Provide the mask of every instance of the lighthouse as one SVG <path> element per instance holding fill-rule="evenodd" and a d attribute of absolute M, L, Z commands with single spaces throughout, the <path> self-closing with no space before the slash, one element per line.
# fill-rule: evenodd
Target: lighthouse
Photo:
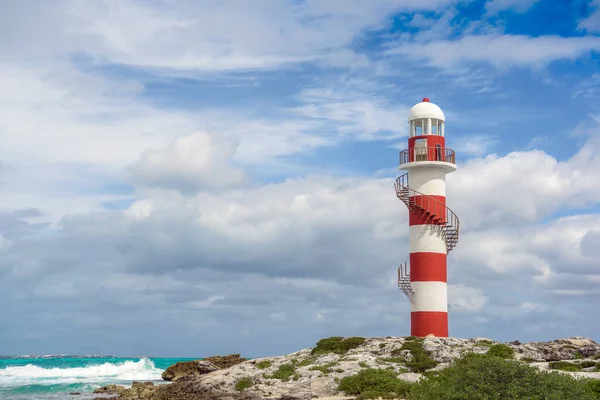
<path fill-rule="evenodd" d="M 456 170 L 455 152 L 445 146 L 445 116 L 441 108 L 424 97 L 423 101 L 413 106 L 409 113 L 408 120 L 409 135 L 408 140 L 408 148 L 400 152 L 399 169 L 408 171 L 396 179 L 395 187 L 396 195 L 408 207 L 409 223 L 409 265 L 398 267 L 398 286 L 410 301 L 411 307 L 411 335 L 421 337 L 431 334 L 440 337 L 448 337 L 447 266 L 447 255 L 457 244 L 459 232 L 459 219 L 446 204 L 446 190 L 445 175 Z"/>

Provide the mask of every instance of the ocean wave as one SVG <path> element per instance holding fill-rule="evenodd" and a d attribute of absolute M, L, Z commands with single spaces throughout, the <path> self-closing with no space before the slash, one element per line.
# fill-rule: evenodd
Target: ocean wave
<path fill-rule="evenodd" d="M 64 384 L 80 382 L 94 383 L 141 380 L 146 381 L 156 381 L 161 380 L 162 369 L 156 368 L 153 362 L 147 358 L 143 358 L 138 361 L 126 361 L 118 363 L 105 363 L 83 367 L 69 368 L 44 368 L 35 365 L 29 364 L 22 366 L 10 366 L 0 370 L 0 387 L 12 387 L 28 385 L 47 385 Z"/>

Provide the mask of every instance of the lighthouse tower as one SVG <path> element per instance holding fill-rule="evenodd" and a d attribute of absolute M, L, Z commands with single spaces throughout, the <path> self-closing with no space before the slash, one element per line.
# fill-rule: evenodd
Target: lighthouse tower
<path fill-rule="evenodd" d="M 439 337 L 448 337 L 447 280 L 447 255 L 455 246 L 458 240 L 459 228 L 459 220 L 452 210 L 446 206 L 445 186 L 445 175 L 456 170 L 454 151 L 445 147 L 445 115 L 439 107 L 426 98 L 411 108 L 408 118 L 409 128 L 408 148 L 400 152 L 399 169 L 409 171 L 397 179 L 395 186 L 397 197 L 406 204 L 409 214 L 409 230 L 410 264 L 402 266 L 398 269 L 398 285 L 411 302 L 411 335 L 420 337 L 432 334 Z"/>

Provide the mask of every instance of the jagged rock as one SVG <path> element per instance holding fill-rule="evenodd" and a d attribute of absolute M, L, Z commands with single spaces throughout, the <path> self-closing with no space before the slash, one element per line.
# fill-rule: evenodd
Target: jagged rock
<path fill-rule="evenodd" d="M 210 357 L 202 361 L 209 364 L 205 370 L 198 370 L 200 361 L 190 362 L 181 368 L 178 375 L 173 372 L 175 364 L 165 371 L 165 376 L 175 381 L 171 384 L 154 386 L 150 400 L 256 400 L 260 399 L 281 400 L 305 400 L 313 398 L 337 400 L 354 398 L 338 391 L 339 380 L 357 373 L 364 368 L 375 368 L 393 370 L 398 378 L 413 383 L 428 375 L 406 371 L 406 365 L 397 359 L 412 360 L 410 350 L 399 350 L 409 339 L 401 337 L 367 338 L 364 343 L 344 354 L 333 354 L 311 355 L 311 349 L 304 349 L 288 355 L 247 360 L 236 354 L 223 357 Z M 521 343 L 516 341 L 505 344 L 513 348 L 517 359 L 527 358 L 530 365 L 542 369 L 548 369 L 548 361 L 589 358 L 600 354 L 600 346 L 593 340 L 580 337 L 575 337 L 546 342 Z M 487 352 L 492 345 L 500 343 L 486 338 L 463 339 L 429 336 L 420 340 L 423 347 L 439 364 L 429 371 L 441 370 L 451 365 L 452 361 L 466 353 L 473 352 L 482 354 Z M 578 377 L 600 378 L 600 372 L 583 370 L 578 372 L 563 372 Z M 243 378 L 249 379 L 252 384 L 241 393 L 236 390 L 236 383 Z M 119 400 L 127 398 L 119 395 Z"/>
<path fill-rule="evenodd" d="M 205 358 L 203 360 L 211 363 L 221 369 L 224 369 L 243 362 L 247 360 L 246 358 L 242 358 L 239 354 L 231 354 L 224 356 L 214 356 Z"/>
<path fill-rule="evenodd" d="M 237 392 L 233 391 L 227 392 L 217 390 L 213 387 L 208 386 L 199 380 L 202 376 L 178 381 L 172 384 L 165 385 L 161 385 L 153 396 L 151 400 L 261 400 L 262 398 L 257 394 L 250 392 Z"/>
<path fill-rule="evenodd" d="M 119 399 L 137 399 L 141 400 L 152 399 L 153 395 L 157 391 L 158 387 L 151 382 L 142 382 L 134 381 L 131 388 L 123 390 L 119 395 Z"/>
<path fill-rule="evenodd" d="M 118 394 L 127 389 L 123 386 L 114 384 L 111 384 L 98 388 L 93 391 L 94 394 Z"/>
<path fill-rule="evenodd" d="M 162 374 L 162 379 L 168 381 L 176 381 L 187 376 L 196 376 L 206 374 L 217 370 L 220 368 L 209 361 L 203 360 L 198 360 L 196 361 L 189 361 L 179 362 L 168 367 Z"/>

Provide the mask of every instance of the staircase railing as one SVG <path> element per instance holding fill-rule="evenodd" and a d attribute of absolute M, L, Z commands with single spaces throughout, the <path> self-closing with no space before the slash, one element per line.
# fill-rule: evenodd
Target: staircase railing
<path fill-rule="evenodd" d="M 395 186 L 397 197 L 405 203 L 411 213 L 427 222 L 431 222 L 438 228 L 444 239 L 446 246 L 447 254 L 457 245 L 459 234 L 459 219 L 453 211 L 443 203 L 432 197 L 424 194 L 409 187 L 408 176 L 407 172 L 396 179 Z"/>
<path fill-rule="evenodd" d="M 408 268 L 406 261 L 403 267 L 402 264 L 398 269 L 398 286 L 412 303 L 413 290 L 410 281 L 410 276 Z"/>

